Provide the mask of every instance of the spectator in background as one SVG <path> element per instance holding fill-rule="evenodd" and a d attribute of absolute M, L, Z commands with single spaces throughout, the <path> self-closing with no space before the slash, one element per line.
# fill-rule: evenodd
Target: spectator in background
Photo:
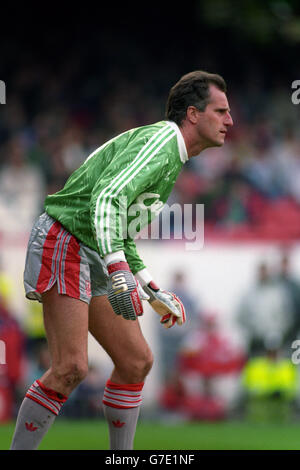
<path fill-rule="evenodd" d="M 68 175 L 70 174 L 82 164 L 85 159 L 87 154 L 86 150 L 82 144 L 84 133 L 84 129 L 81 129 L 81 127 L 72 123 L 67 126 L 61 137 L 62 155 L 62 160 L 66 169 Z"/>
<path fill-rule="evenodd" d="M 13 280 L 8 274 L 5 270 L 4 267 L 3 259 L 0 252 L 0 281 L 1 303 L 4 308 L 9 309 L 14 291 L 15 286 Z"/>
<path fill-rule="evenodd" d="M 272 199 L 281 195 L 281 189 L 279 181 L 278 182 L 273 149 L 274 139 L 272 135 L 271 126 L 269 121 L 261 121 L 256 126 L 252 126 L 252 137 L 247 144 L 250 146 L 250 155 L 245 161 L 243 172 L 244 177 L 247 178 L 251 185 L 267 198 Z"/>
<path fill-rule="evenodd" d="M 283 249 L 281 253 L 279 264 L 279 271 L 275 276 L 275 280 L 287 293 L 291 300 L 292 308 L 292 321 L 289 329 L 286 335 L 286 345 L 288 350 L 294 340 L 298 338 L 300 334 L 300 284 L 299 280 L 294 277 L 291 271 L 291 255 L 289 249 Z"/>
<path fill-rule="evenodd" d="M 233 372 L 239 372 L 243 366 L 245 361 L 245 354 L 240 348 L 236 346 L 230 336 L 222 333 L 215 313 L 205 313 L 202 317 L 200 325 L 194 327 L 185 338 L 181 346 L 179 358 L 179 365 L 182 371 L 189 370 L 196 371 L 203 380 L 204 390 L 209 390 L 210 386 L 209 379 L 219 375 L 226 374 Z"/>
<path fill-rule="evenodd" d="M 277 177 L 279 181 L 284 195 L 294 199 L 298 203 L 300 203 L 300 145 L 296 130 L 289 126 L 286 130 L 283 131 L 283 135 L 277 144 L 274 150 L 274 159 L 276 167 Z"/>
<path fill-rule="evenodd" d="M 242 329 L 248 344 L 248 353 L 251 358 L 254 355 L 260 354 L 265 350 L 266 344 L 272 341 L 277 341 L 283 347 L 285 346 L 291 326 L 293 322 L 293 302 L 290 293 L 281 285 L 276 282 L 273 275 L 264 261 L 257 266 L 256 284 L 247 292 L 241 298 L 237 314 L 237 321 Z"/>
<path fill-rule="evenodd" d="M 0 172 L 0 216 L 1 220 L 5 221 L 5 229 L 13 232 L 22 230 L 23 231 L 30 228 L 34 219 L 38 214 L 41 208 L 41 205 L 45 195 L 42 172 L 36 167 L 33 167 L 27 163 L 26 157 L 25 146 L 21 136 L 15 136 L 9 140 L 4 151 L 5 159 L 5 163 Z"/>
<path fill-rule="evenodd" d="M 176 293 L 182 301 L 188 316 L 188 321 L 185 325 L 185 328 L 176 328 L 166 329 L 159 325 L 158 334 L 160 354 L 163 359 L 161 363 L 162 368 L 161 372 L 163 380 L 166 380 L 172 373 L 176 362 L 178 351 L 179 351 L 183 340 L 190 330 L 191 332 L 197 323 L 198 324 L 200 313 L 200 308 L 199 303 L 190 292 L 187 286 L 187 281 L 184 272 L 180 270 L 174 272 L 170 290 L 170 292 L 176 292 Z"/>
<path fill-rule="evenodd" d="M 60 137 L 67 125 L 66 110 L 50 108 L 47 112 L 41 113 L 36 116 L 32 125 L 34 138 L 28 149 L 28 158 L 31 165 L 36 166 L 42 171 L 46 186 L 46 193 L 50 194 L 62 188 L 69 174 L 65 166 L 62 154 L 62 143 Z"/>
<path fill-rule="evenodd" d="M 26 301 L 26 315 L 24 323 L 24 330 L 26 334 L 26 347 L 27 353 L 29 358 L 34 358 L 38 352 L 40 347 L 47 343 L 46 338 L 45 330 L 43 320 L 43 313 L 41 304 L 37 302 L 37 303 Z"/>
<path fill-rule="evenodd" d="M 244 397 L 246 418 L 252 421 L 267 422 L 274 421 L 281 422 L 288 421 L 291 417 L 291 413 L 294 407 L 296 398 L 298 391 L 298 375 L 297 368 L 292 362 L 289 357 L 284 357 L 283 352 L 280 347 L 280 343 L 276 340 L 272 340 L 266 344 L 265 349 L 261 355 L 249 359 L 243 371 L 242 380 L 245 395 Z"/>
<path fill-rule="evenodd" d="M 198 321 L 185 337 L 181 344 L 181 348 L 177 355 L 175 366 L 163 389 L 161 397 L 161 406 L 168 411 L 180 413 L 186 418 L 196 420 L 221 420 L 229 415 L 229 406 L 226 399 L 217 389 L 217 381 L 220 377 L 231 376 L 235 382 L 245 363 L 246 358 L 244 352 L 234 344 L 231 338 L 220 331 L 216 315 L 211 313 L 205 313 Z"/>
<path fill-rule="evenodd" d="M 20 386 L 23 379 L 24 344 L 24 336 L 19 325 L 7 307 L 7 303 L 5 299 L 6 291 L 4 288 L 4 296 L 2 296 L 2 287 L 0 283 L 0 330 L 1 350 L 4 356 L 0 362 L 0 423 L 6 421 L 13 419 L 14 415 L 14 407 L 19 386 Z"/>
<path fill-rule="evenodd" d="M 253 190 L 249 184 L 241 179 L 236 180 L 231 180 L 228 186 L 228 194 L 217 199 L 214 210 L 218 220 L 217 224 L 230 227 L 250 222 L 252 221 L 252 217 L 251 206 Z"/>

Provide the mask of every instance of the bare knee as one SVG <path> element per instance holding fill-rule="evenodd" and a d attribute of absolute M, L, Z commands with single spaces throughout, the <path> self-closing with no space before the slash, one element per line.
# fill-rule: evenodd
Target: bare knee
<path fill-rule="evenodd" d="M 120 364 L 116 365 L 115 374 L 116 378 L 130 384 L 136 383 L 143 382 L 146 377 L 149 373 L 152 367 L 153 363 L 153 355 L 150 349 L 147 349 L 141 354 L 131 358 L 124 358 Z"/>
<path fill-rule="evenodd" d="M 72 359 L 61 364 L 52 367 L 52 372 L 54 376 L 56 381 L 58 381 L 65 390 L 69 390 L 69 394 L 87 375 L 88 371 L 88 366 L 86 362 L 79 360 Z"/>
<path fill-rule="evenodd" d="M 136 361 L 133 365 L 133 369 L 135 374 L 141 378 L 141 380 L 144 380 L 145 378 L 149 373 L 152 367 L 153 363 L 153 355 L 151 351 L 152 350 L 149 350 L 139 358 L 138 357 Z"/>

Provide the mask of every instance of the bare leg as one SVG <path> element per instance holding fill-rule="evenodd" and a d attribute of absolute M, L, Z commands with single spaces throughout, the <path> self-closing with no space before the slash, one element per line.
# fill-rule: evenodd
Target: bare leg
<path fill-rule="evenodd" d="M 58 294 L 56 284 L 51 290 L 43 294 L 43 301 L 44 321 L 48 344 L 52 362 L 51 367 L 40 379 L 45 386 L 61 393 L 67 396 L 74 389 L 85 376 L 87 372 L 88 362 L 87 344 L 88 336 L 88 305 L 82 301 L 63 295 Z"/>
<path fill-rule="evenodd" d="M 126 320 L 122 317 L 115 314 L 106 296 L 98 296 L 92 298 L 89 310 L 89 330 L 98 342 L 110 356 L 115 366 L 111 376 L 111 380 L 116 383 L 123 384 L 130 384 L 142 382 L 152 367 L 153 358 L 152 353 L 143 335 L 138 321 Z"/>
<path fill-rule="evenodd" d="M 34 382 L 26 394 L 19 411 L 14 435 L 11 446 L 11 450 L 30 450 L 37 449 L 41 441 L 53 423 L 68 395 L 85 376 L 87 371 L 88 305 L 80 301 L 60 294 L 58 294 L 56 284 L 52 289 L 43 295 L 44 322 L 52 361 L 50 369 L 38 380 Z"/>
<path fill-rule="evenodd" d="M 142 390 L 145 378 L 152 366 L 152 353 L 143 335 L 138 321 L 126 320 L 122 317 L 115 314 L 106 296 L 98 296 L 92 298 L 89 311 L 89 330 L 110 356 L 115 366 L 111 376 L 106 385 L 103 400 L 104 414 L 108 423 L 110 442 L 110 449 L 133 449 L 133 444 L 140 407 Z"/>

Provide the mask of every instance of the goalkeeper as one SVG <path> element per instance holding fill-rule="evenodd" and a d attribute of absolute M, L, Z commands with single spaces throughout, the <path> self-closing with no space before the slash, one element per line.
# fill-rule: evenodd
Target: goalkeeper
<path fill-rule="evenodd" d="M 185 162 L 206 148 L 223 145 L 228 128 L 233 125 L 226 95 L 226 85 L 222 77 L 202 71 L 196 71 L 185 75 L 171 88 L 166 107 L 166 120 L 124 132 L 95 150 L 69 178 L 62 190 L 45 198 L 45 211 L 37 220 L 32 230 L 28 245 L 24 277 L 24 282 L 27 299 L 42 301 L 45 328 L 52 361 L 50 369 L 29 388 L 19 410 L 11 449 L 36 449 L 73 389 L 85 378 L 88 370 L 88 330 L 113 360 L 114 368 L 105 388 L 103 399 L 104 413 L 109 427 L 110 449 L 132 449 L 145 379 L 151 368 L 153 360 L 151 351 L 141 331 L 138 318 L 143 312 L 142 300 L 148 300 L 166 328 L 185 323 L 185 311 L 180 299 L 158 287 L 137 252 L 133 236 L 127 231 L 133 217 L 131 207 L 155 204 L 162 208 L 168 197 Z M 147 224 L 154 213 L 148 211 Z"/>

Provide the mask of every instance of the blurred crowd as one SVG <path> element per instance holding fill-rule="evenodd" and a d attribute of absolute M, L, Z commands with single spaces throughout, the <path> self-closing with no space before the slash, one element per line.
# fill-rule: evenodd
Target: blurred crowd
<path fill-rule="evenodd" d="M 0 215 L 12 230 L 17 225 L 29 227 L 33 218 L 41 209 L 45 195 L 60 189 L 72 171 L 76 169 L 90 153 L 110 138 L 130 128 L 148 124 L 164 118 L 165 103 L 169 89 L 187 70 L 168 63 L 159 66 L 154 77 L 149 78 L 149 65 L 142 58 L 136 44 L 131 48 L 132 60 L 138 60 L 139 65 L 133 81 L 129 68 L 112 65 L 92 70 L 93 63 L 87 48 L 76 54 L 67 55 L 65 61 L 56 70 L 33 60 L 28 53 L 15 67 L 14 74 L 8 75 L 7 90 L 7 103 L 1 107 L 0 132 Z M 300 177 L 299 109 L 291 100 L 291 84 L 284 79 L 275 81 L 270 88 L 262 82 L 263 70 L 256 65 L 256 70 L 239 87 L 232 76 L 227 76 L 229 101 L 235 125 L 229 134 L 225 145 L 221 148 L 209 149 L 185 164 L 169 202 L 204 204 L 207 235 L 230 233 L 236 229 L 238 236 L 293 238 L 299 237 Z M 210 70 L 215 71 L 217 65 L 212 62 Z M 280 221 L 283 217 L 285 222 L 283 231 Z"/>
<path fill-rule="evenodd" d="M 174 419 L 215 421 L 227 419 L 244 419 L 254 422 L 290 422 L 299 416 L 300 406 L 299 355 L 297 338 L 300 332 L 300 280 L 293 273 L 291 266 L 292 251 L 286 248 L 279 250 L 279 258 L 276 265 L 261 259 L 257 266 L 254 282 L 245 292 L 241 292 L 238 297 L 237 308 L 233 313 L 233 329 L 237 327 L 237 337 L 225 328 L 219 311 L 207 311 L 189 290 L 187 282 L 183 273 L 175 273 L 173 287 L 174 291 L 178 291 L 188 309 L 190 321 L 184 330 L 158 331 L 162 361 L 162 387 L 160 399 L 161 411 L 167 419 Z"/>

